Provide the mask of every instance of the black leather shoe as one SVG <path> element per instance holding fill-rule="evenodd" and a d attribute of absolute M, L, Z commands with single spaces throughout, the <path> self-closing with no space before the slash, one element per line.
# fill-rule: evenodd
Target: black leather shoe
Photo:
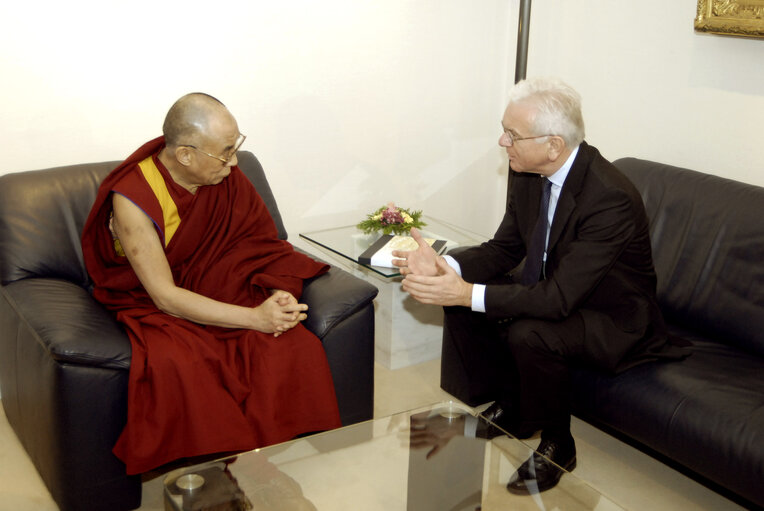
<path fill-rule="evenodd" d="M 503 417 L 509 417 L 509 406 L 505 405 L 498 401 L 493 402 L 487 409 L 480 413 L 482 417 L 491 422 L 496 423 Z"/>
<path fill-rule="evenodd" d="M 502 429 L 494 427 L 487 428 L 487 438 L 492 438 L 503 435 L 505 431 L 509 433 L 516 438 L 521 439 L 530 438 L 536 431 L 521 428 L 519 422 L 513 413 L 510 406 L 500 402 L 496 401 L 484 411 L 480 413 L 483 418 Z"/>
<path fill-rule="evenodd" d="M 576 465 L 576 455 L 575 444 L 571 436 L 569 440 L 561 442 L 553 440 L 543 439 L 535 453 L 523 463 L 507 484 L 508 492 L 515 494 L 531 494 L 545 491 L 556 486 L 563 474 L 563 470 L 572 471 Z"/>

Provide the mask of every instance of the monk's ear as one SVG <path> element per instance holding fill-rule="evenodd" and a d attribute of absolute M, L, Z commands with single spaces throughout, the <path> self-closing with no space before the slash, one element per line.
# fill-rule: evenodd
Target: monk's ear
<path fill-rule="evenodd" d="M 191 164 L 192 154 L 193 149 L 188 146 L 177 146 L 174 151 L 176 160 L 182 165 L 187 166 Z"/>
<path fill-rule="evenodd" d="M 566 145 L 564 139 L 558 136 L 551 136 L 549 140 L 548 149 L 548 157 L 550 161 L 555 161 L 562 154 L 565 149 Z"/>

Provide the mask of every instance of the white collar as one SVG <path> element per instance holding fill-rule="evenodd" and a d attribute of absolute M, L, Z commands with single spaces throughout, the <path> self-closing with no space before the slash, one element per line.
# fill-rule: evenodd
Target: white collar
<path fill-rule="evenodd" d="M 552 183 L 554 185 L 561 188 L 563 185 L 566 179 L 579 150 L 580 145 L 575 147 L 561 168 L 556 171 L 555 173 L 547 177 Z"/>

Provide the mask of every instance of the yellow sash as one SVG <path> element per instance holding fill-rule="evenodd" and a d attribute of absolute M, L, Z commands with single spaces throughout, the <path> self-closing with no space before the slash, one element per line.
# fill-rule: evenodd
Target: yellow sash
<path fill-rule="evenodd" d="M 164 229 L 164 246 L 167 247 L 180 224 L 181 220 L 176 206 L 170 194 L 163 177 L 153 160 L 151 155 L 138 164 L 145 178 L 158 200 L 163 213 Z"/>

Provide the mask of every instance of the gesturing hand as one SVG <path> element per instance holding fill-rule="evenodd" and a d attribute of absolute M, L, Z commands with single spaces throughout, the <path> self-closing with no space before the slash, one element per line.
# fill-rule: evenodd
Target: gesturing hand
<path fill-rule="evenodd" d="M 401 259 L 393 259 L 393 265 L 399 267 L 402 275 L 407 275 L 412 273 L 420 275 L 438 275 L 437 262 L 441 258 L 422 236 L 416 228 L 412 228 L 410 232 L 412 237 L 418 243 L 418 248 L 413 251 L 401 251 L 397 250 L 393 251 L 392 255 Z"/>
<path fill-rule="evenodd" d="M 402 282 L 402 288 L 420 303 L 447 306 L 459 306 L 472 307 L 472 285 L 463 280 L 449 264 L 441 257 L 436 260 L 436 275 L 423 275 L 416 273 L 408 273 Z"/>
<path fill-rule="evenodd" d="M 277 337 L 295 326 L 308 317 L 305 313 L 309 307 L 305 304 L 300 304 L 292 294 L 286 291 L 278 290 L 274 290 L 271 296 L 258 306 L 253 309 L 256 317 L 256 324 L 255 329 L 266 333 L 272 333 Z"/>

